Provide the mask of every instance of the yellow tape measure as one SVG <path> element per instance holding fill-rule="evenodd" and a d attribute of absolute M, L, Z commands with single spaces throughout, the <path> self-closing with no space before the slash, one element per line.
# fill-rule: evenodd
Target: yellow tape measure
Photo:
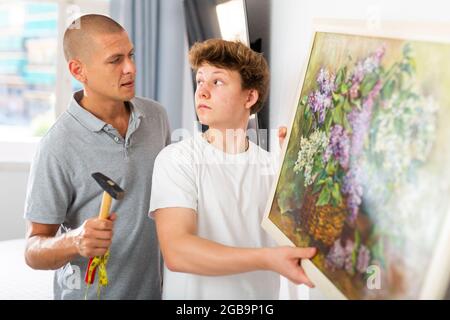
<path fill-rule="evenodd" d="M 85 282 L 87 283 L 86 293 L 85 296 L 85 301 L 87 298 L 87 291 L 95 279 L 95 274 L 98 269 L 98 281 L 97 294 L 99 299 L 100 297 L 101 288 L 108 285 L 108 280 L 107 271 L 106 267 L 108 262 L 109 256 L 109 250 L 102 256 L 97 256 L 91 259 L 88 265 L 88 268 L 86 272 Z"/>

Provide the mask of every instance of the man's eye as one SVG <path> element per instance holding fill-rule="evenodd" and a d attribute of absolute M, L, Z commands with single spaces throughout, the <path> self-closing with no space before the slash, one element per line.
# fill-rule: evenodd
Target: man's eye
<path fill-rule="evenodd" d="M 110 63 L 115 64 L 119 62 L 121 60 L 118 58 L 115 59 L 110 61 Z"/>
<path fill-rule="evenodd" d="M 129 56 L 130 58 L 134 60 L 135 56 L 134 52 L 133 54 L 132 52 Z"/>
<path fill-rule="evenodd" d="M 197 80 L 196 83 L 198 85 L 202 84 L 204 82 L 201 80 Z"/>
<path fill-rule="evenodd" d="M 222 85 L 223 83 L 223 81 L 221 80 L 215 80 L 214 83 L 216 85 Z"/>

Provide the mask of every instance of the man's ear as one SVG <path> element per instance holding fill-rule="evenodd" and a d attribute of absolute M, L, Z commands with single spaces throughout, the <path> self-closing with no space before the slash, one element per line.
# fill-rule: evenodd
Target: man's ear
<path fill-rule="evenodd" d="M 75 59 L 71 59 L 68 64 L 69 70 L 73 77 L 77 80 L 82 83 L 85 83 L 86 81 L 86 77 L 83 65 L 80 60 Z"/>
<path fill-rule="evenodd" d="M 259 98 L 259 92 L 255 89 L 251 89 L 248 91 L 247 100 L 245 106 L 246 109 L 250 109 L 255 105 Z"/>

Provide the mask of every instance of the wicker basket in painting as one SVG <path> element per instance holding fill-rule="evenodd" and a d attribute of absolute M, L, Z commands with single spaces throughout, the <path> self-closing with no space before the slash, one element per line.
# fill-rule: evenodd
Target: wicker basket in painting
<path fill-rule="evenodd" d="M 300 211 L 300 226 L 302 230 L 310 235 L 314 240 L 322 242 L 325 246 L 331 246 L 341 234 L 347 214 L 347 209 L 345 205 L 345 201 L 342 201 L 341 205 L 337 207 L 333 207 L 331 204 L 323 206 L 316 206 L 316 205 L 320 192 L 313 194 L 310 186 L 305 191 L 303 202 Z"/>

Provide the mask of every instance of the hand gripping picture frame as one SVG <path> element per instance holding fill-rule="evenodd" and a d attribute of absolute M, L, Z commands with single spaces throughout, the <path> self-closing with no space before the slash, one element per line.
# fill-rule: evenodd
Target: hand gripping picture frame
<path fill-rule="evenodd" d="M 328 297 L 338 299 L 436 299 L 444 297 L 450 278 L 450 27 L 445 24 L 433 24 L 385 22 L 375 27 L 360 21 L 323 20 L 315 22 L 309 54 L 292 113 L 291 121 L 283 151 L 283 160 L 261 225 L 279 244 L 302 247 L 314 246 L 319 250 L 314 258 L 302 260 L 302 265 L 311 281 Z"/>

